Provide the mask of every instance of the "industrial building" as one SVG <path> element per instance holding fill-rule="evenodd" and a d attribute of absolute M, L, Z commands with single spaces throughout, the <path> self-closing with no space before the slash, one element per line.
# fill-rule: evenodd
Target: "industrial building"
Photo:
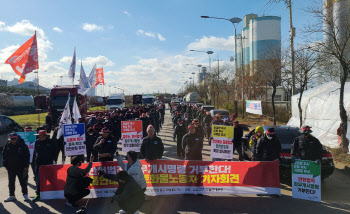
<path fill-rule="evenodd" d="M 244 26 L 242 30 L 242 33 L 237 35 L 237 50 L 235 51 L 237 63 L 237 70 L 238 72 L 242 71 L 242 66 L 245 75 L 252 75 L 263 71 L 261 69 L 267 70 L 271 70 L 271 60 L 277 60 L 273 63 L 280 63 L 281 43 L 281 18 L 276 16 L 266 16 L 260 17 L 256 14 L 249 14 L 244 17 Z"/>

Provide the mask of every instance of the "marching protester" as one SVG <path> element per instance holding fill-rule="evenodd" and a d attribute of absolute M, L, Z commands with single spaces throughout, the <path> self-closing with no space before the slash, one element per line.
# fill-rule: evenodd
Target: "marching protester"
<path fill-rule="evenodd" d="M 184 155 L 184 151 L 182 147 L 182 141 L 183 137 L 186 133 L 187 132 L 186 128 L 183 123 L 184 123 L 183 119 L 181 117 L 178 121 L 178 125 L 175 128 L 173 136 L 173 138 L 174 142 L 176 137 L 177 143 L 177 153 L 178 157 L 183 157 Z"/>
<path fill-rule="evenodd" d="M 316 164 L 320 164 L 322 159 L 323 152 L 322 145 L 319 140 L 310 134 L 311 133 L 312 133 L 311 127 L 306 125 L 301 127 L 300 131 L 303 135 L 300 136 L 296 138 L 295 139 L 293 143 L 291 151 L 292 159 L 291 161 L 294 163 L 296 158 L 297 159 L 315 161 Z"/>
<path fill-rule="evenodd" d="M 251 139 L 249 143 L 250 149 L 251 147 L 252 157 L 253 162 L 256 156 L 256 148 L 258 140 L 263 136 L 264 132 L 264 128 L 261 126 L 257 126 L 255 129 L 255 133 L 251 138 Z"/>
<path fill-rule="evenodd" d="M 35 164 L 33 159 L 31 163 L 30 164 L 30 165 L 32 169 L 34 181 L 36 180 L 35 173 Z M 32 127 L 27 126 L 27 127 L 24 128 L 24 132 L 32 132 Z"/>
<path fill-rule="evenodd" d="M 58 156 L 56 143 L 55 141 L 50 139 L 50 138 L 45 130 L 39 130 L 38 134 L 38 138 L 35 143 L 34 156 L 33 162 L 34 160 L 36 167 L 35 171 L 36 173 L 36 195 L 33 200 L 33 202 L 40 200 L 40 174 L 39 170 L 40 166 L 45 165 L 47 165 L 56 164 L 57 160 L 57 154 Z"/>
<path fill-rule="evenodd" d="M 271 161 L 278 160 L 280 157 L 281 148 L 281 144 L 278 138 L 275 133 L 275 129 L 274 128 L 270 128 L 266 131 L 265 135 L 258 140 L 256 148 L 256 155 L 254 159 L 254 160 L 259 161 Z"/>
<path fill-rule="evenodd" d="M 65 159 L 66 159 L 64 146 L 65 144 L 64 139 L 64 135 L 62 134 L 59 139 L 57 139 L 57 135 L 59 130 L 60 130 L 60 127 L 56 127 L 54 130 L 52 137 L 52 140 L 56 142 L 57 150 L 56 149 L 57 153 L 57 157 L 58 157 L 60 152 L 62 153 L 61 158 L 62 156 L 62 164 L 65 164 Z"/>
<path fill-rule="evenodd" d="M 132 214 L 138 214 L 141 207 L 143 203 L 145 198 L 144 193 L 144 191 L 140 186 L 134 179 L 134 178 L 125 171 L 121 171 L 116 174 L 117 175 L 103 173 L 103 171 L 99 171 L 99 175 L 102 176 L 101 175 L 105 178 L 111 180 L 116 181 L 120 184 L 112 199 L 112 201 L 117 200 L 118 204 L 121 209 L 119 212 L 121 214 L 129 213 Z"/>
<path fill-rule="evenodd" d="M 234 153 L 236 149 L 239 156 L 239 160 L 243 162 L 242 145 L 243 129 L 242 128 L 239 124 L 239 121 L 235 121 L 233 124 L 234 126 L 234 130 L 233 147 L 233 153 Z"/>
<path fill-rule="evenodd" d="M 133 177 L 135 181 L 139 184 L 141 188 L 145 191 L 147 186 L 142 169 L 141 170 L 142 165 L 140 161 L 137 158 L 138 154 L 134 151 L 129 151 L 128 153 L 127 151 L 126 157 L 127 163 L 125 163 L 124 164 L 123 159 L 118 153 L 117 155 L 117 159 L 119 164 L 123 170 L 128 172 L 129 175 Z"/>
<path fill-rule="evenodd" d="M 194 119 L 193 122 L 194 127 L 195 125 L 195 131 L 201 138 L 203 142 L 204 138 L 205 133 L 203 127 L 199 124 L 199 120 L 198 119 Z"/>
<path fill-rule="evenodd" d="M 209 140 L 210 136 L 211 128 L 211 123 L 213 119 L 210 114 L 210 112 L 206 112 L 206 114 L 204 118 L 203 125 L 204 123 L 205 131 L 207 133 L 205 133 L 208 140 Z"/>
<path fill-rule="evenodd" d="M 140 150 L 141 151 L 141 155 L 147 160 L 154 160 L 161 159 L 163 155 L 164 151 L 164 146 L 160 137 L 155 136 L 155 130 L 153 126 L 151 125 L 150 124 L 147 128 L 147 132 L 148 136 L 142 139 L 142 142 Z"/>
<path fill-rule="evenodd" d="M 90 161 L 87 167 L 84 169 L 79 168 L 84 160 L 79 156 L 73 156 L 71 160 L 71 162 L 72 166 L 68 168 L 67 173 L 66 183 L 64 189 L 64 196 L 67 200 L 66 205 L 73 208 L 73 207 L 77 207 L 76 202 L 81 199 L 88 195 L 90 192 L 90 190 L 86 188 L 89 186 L 85 183 L 84 179 L 85 175 L 89 172 L 92 167 L 92 163 L 94 158 L 93 156 L 90 156 Z"/>
<path fill-rule="evenodd" d="M 95 151 L 98 156 L 98 158 L 99 162 L 112 161 L 113 161 L 113 156 L 117 149 L 117 143 L 115 139 L 110 133 L 109 129 L 105 128 L 103 128 L 100 133 L 103 136 L 98 137 L 93 147 L 94 153 Z"/>
<path fill-rule="evenodd" d="M 6 199 L 5 202 L 8 202 L 16 200 L 15 193 L 15 184 L 16 178 L 17 176 L 22 189 L 22 193 L 25 201 L 29 200 L 28 195 L 28 190 L 27 186 L 28 180 L 28 172 L 30 157 L 30 153 L 28 147 L 20 136 L 14 132 L 9 135 L 9 140 L 3 149 L 3 165 L 6 169 L 8 173 L 9 193 L 9 198 Z"/>
<path fill-rule="evenodd" d="M 49 112 L 45 118 L 46 125 L 46 129 L 47 133 L 51 133 L 51 130 L 53 125 L 52 116 L 50 112 Z"/>
<path fill-rule="evenodd" d="M 94 152 L 93 147 L 96 141 L 99 136 L 98 132 L 94 131 L 95 130 L 91 127 L 89 127 L 86 134 L 86 142 L 85 140 L 86 148 L 87 160 L 90 160 L 90 157 L 93 155 L 94 157 L 94 162 L 97 162 L 97 154 L 93 154 L 93 152 Z"/>
<path fill-rule="evenodd" d="M 196 132 L 195 127 L 193 124 L 189 124 L 188 127 L 189 132 L 185 135 L 184 136 L 182 142 L 182 147 L 185 153 L 185 160 L 202 160 L 203 138 L 202 140 L 201 136 L 197 133 Z"/>

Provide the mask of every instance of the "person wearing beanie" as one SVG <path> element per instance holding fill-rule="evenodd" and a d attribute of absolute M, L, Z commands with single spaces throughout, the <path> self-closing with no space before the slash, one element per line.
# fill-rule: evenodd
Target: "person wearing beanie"
<path fill-rule="evenodd" d="M 275 133 L 275 129 L 273 128 L 269 128 L 266 132 L 264 136 L 258 140 L 256 148 L 256 156 L 253 160 L 260 161 L 272 161 L 277 160 L 280 158 L 281 146 L 280 142 L 278 138 Z"/>
<path fill-rule="evenodd" d="M 249 143 L 249 145 L 251 149 L 252 155 L 252 159 L 253 161 L 256 157 L 256 148 L 258 140 L 263 136 L 264 132 L 264 128 L 261 126 L 257 126 L 255 130 L 255 134 L 251 137 L 251 139 Z"/>
<path fill-rule="evenodd" d="M 323 151 L 322 145 L 319 140 L 315 137 L 311 135 L 312 131 L 310 126 L 305 125 L 301 127 L 300 132 L 302 135 L 296 138 L 295 139 L 292 146 L 291 153 L 292 157 L 291 161 L 294 163 L 296 158 L 297 159 L 315 161 L 316 164 L 320 164 L 322 159 Z"/>
<path fill-rule="evenodd" d="M 115 138 L 110 133 L 109 129 L 105 128 L 103 128 L 100 133 L 101 136 L 97 138 L 97 139 L 94 146 L 93 145 L 94 154 L 98 155 L 98 160 L 101 162 L 109 161 L 113 161 L 113 156 L 117 149 L 117 143 Z"/>

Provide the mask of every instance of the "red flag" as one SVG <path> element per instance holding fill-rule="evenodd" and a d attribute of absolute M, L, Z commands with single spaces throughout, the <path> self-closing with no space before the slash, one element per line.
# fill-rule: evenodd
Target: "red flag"
<path fill-rule="evenodd" d="M 12 54 L 5 62 L 5 64 L 10 64 L 17 75 L 20 76 L 19 83 L 23 83 L 25 79 L 25 75 L 33 71 L 34 70 L 39 69 L 37 45 L 36 32 L 33 37 L 32 37 L 25 43 Z"/>
<path fill-rule="evenodd" d="M 103 68 L 99 68 L 97 69 L 96 70 L 96 85 L 95 83 L 94 87 L 101 83 L 104 84 L 105 84 L 104 81 L 104 77 Z"/>

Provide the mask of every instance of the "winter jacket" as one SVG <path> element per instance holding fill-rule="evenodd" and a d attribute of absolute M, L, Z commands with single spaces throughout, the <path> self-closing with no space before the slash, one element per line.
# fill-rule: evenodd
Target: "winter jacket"
<path fill-rule="evenodd" d="M 111 157 L 104 157 L 100 158 L 99 156 L 99 161 L 102 162 L 109 161 L 113 161 L 113 156 L 117 149 L 117 143 L 114 137 L 110 134 L 109 134 L 107 138 L 104 139 L 103 136 L 98 137 L 93 148 L 94 152 L 96 152 L 96 154 L 100 154 L 109 153 L 111 154 Z M 104 140 L 104 142 L 100 145 L 98 145 L 99 143 L 103 138 Z"/>
<path fill-rule="evenodd" d="M 164 145 L 159 137 L 155 136 L 154 136 L 152 140 L 148 135 L 147 137 L 143 138 L 140 150 L 143 157 L 149 160 L 152 160 L 161 159 L 163 155 L 164 149 Z"/>
<path fill-rule="evenodd" d="M 57 162 L 58 153 L 57 150 L 57 145 L 55 141 L 50 139 L 48 135 L 47 137 L 44 141 L 36 140 L 35 144 L 34 155 L 34 163 L 38 165 L 48 165 L 53 164 L 54 161 Z"/>
<path fill-rule="evenodd" d="M 90 135 L 87 131 L 86 134 L 86 140 L 85 142 L 87 151 L 92 151 L 93 149 L 93 147 L 96 141 L 99 136 L 98 132 L 94 131 L 92 135 Z"/>
<path fill-rule="evenodd" d="M 270 140 L 265 136 L 260 138 L 257 143 L 256 150 L 256 157 L 257 161 L 273 161 L 280 158 L 281 146 L 279 139 L 275 136 Z"/>
<path fill-rule="evenodd" d="M 313 161 L 318 160 L 322 160 L 323 152 L 323 150 L 322 145 L 318 139 L 311 135 L 309 135 L 306 139 L 303 135 L 296 138 L 293 143 L 291 151 L 292 156 L 297 156 L 302 160 L 308 160 Z"/>
<path fill-rule="evenodd" d="M 204 134 L 205 134 L 204 130 L 202 126 L 198 125 L 195 129 L 197 131 L 195 131 L 203 140 L 204 138 Z"/>
<path fill-rule="evenodd" d="M 66 183 L 64 189 L 64 194 L 75 195 L 76 195 L 82 192 L 82 189 L 79 189 L 79 184 L 84 176 L 89 172 L 92 167 L 92 163 L 91 161 L 85 169 L 82 169 L 77 166 L 72 166 L 68 168 L 67 172 L 67 176 Z"/>
<path fill-rule="evenodd" d="M 29 167 L 30 155 L 28 147 L 22 138 L 18 137 L 18 139 L 15 145 L 9 142 L 7 143 L 3 149 L 3 166 L 7 168 L 8 169 L 14 169 L 12 170 L 18 169 L 22 170 Z"/>
<path fill-rule="evenodd" d="M 141 170 L 142 165 L 140 161 L 138 160 L 132 164 L 131 164 L 129 168 L 128 167 L 128 163 L 124 163 L 123 159 L 121 156 L 117 156 L 117 159 L 119 164 L 123 170 L 128 172 L 129 175 L 133 177 L 135 181 L 139 184 L 142 189 L 146 188 L 147 186 L 142 169 Z"/>
<path fill-rule="evenodd" d="M 135 213 L 142 205 L 144 201 L 144 192 L 143 190 L 131 176 L 129 176 L 129 179 L 125 184 L 119 183 L 119 186 L 116 192 L 114 198 L 118 201 L 119 205 L 120 208 L 124 210 L 128 213 Z M 117 181 L 116 176 L 117 175 L 109 174 L 104 174 L 103 177 L 110 180 Z"/>
<path fill-rule="evenodd" d="M 239 126 L 236 128 L 235 126 L 234 131 L 234 137 L 233 141 L 235 145 L 237 145 L 241 144 L 243 135 L 243 130 L 241 126 Z"/>
<path fill-rule="evenodd" d="M 182 147 L 185 152 L 185 160 L 202 160 L 203 138 L 202 140 L 201 136 L 197 133 L 195 133 L 193 134 L 187 133 L 183 138 L 182 143 Z"/>

